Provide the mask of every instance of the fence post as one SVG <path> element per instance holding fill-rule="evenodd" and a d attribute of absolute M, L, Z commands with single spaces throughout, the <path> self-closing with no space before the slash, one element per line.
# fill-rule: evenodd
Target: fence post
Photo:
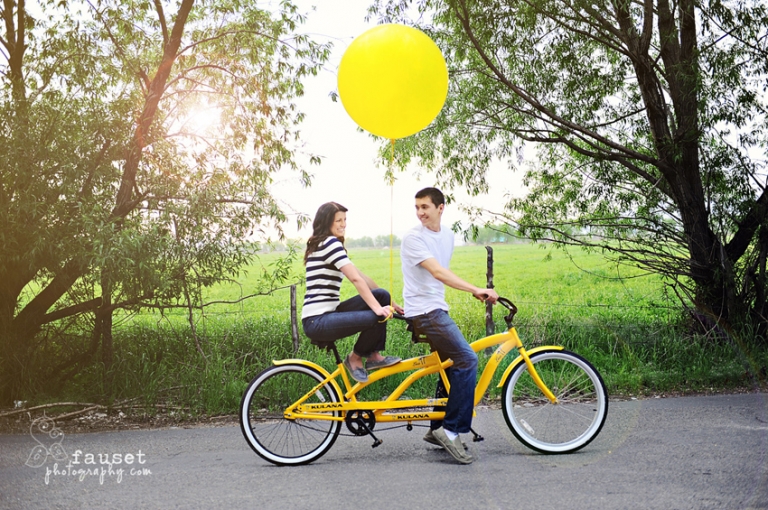
<path fill-rule="evenodd" d="M 487 253 L 487 288 L 494 288 L 493 281 L 493 250 L 491 246 L 485 246 Z M 495 325 L 493 319 L 493 305 L 490 303 L 486 303 L 486 311 L 485 315 L 486 325 L 486 337 L 495 334 Z"/>
<path fill-rule="evenodd" d="M 291 330 L 293 345 L 294 352 L 297 352 L 299 348 L 299 338 L 297 318 L 296 288 L 296 284 L 290 286 L 290 310 Z"/>

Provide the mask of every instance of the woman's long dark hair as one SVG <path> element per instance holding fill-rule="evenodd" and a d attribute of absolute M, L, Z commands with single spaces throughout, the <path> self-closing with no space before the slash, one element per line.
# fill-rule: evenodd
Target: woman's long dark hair
<path fill-rule="evenodd" d="M 313 222 L 313 233 L 307 242 L 307 246 L 304 257 L 305 265 L 310 254 L 317 250 L 319 246 L 327 237 L 332 235 L 331 230 L 337 212 L 348 212 L 347 208 L 335 202 L 328 202 L 321 205 L 318 209 Z M 339 238 L 343 245 L 345 238 Z"/>

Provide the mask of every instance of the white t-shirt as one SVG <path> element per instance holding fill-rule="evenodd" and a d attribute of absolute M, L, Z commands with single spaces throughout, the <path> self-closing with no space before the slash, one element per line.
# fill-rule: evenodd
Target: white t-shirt
<path fill-rule="evenodd" d="M 443 267 L 448 269 L 454 246 L 454 236 L 451 230 L 441 225 L 440 232 L 434 232 L 421 225 L 408 231 L 403 238 L 400 252 L 404 285 L 403 296 L 405 315 L 409 317 L 423 314 L 438 309 L 449 310 L 445 297 L 445 285 L 431 275 L 429 271 L 418 264 L 432 257 Z"/>

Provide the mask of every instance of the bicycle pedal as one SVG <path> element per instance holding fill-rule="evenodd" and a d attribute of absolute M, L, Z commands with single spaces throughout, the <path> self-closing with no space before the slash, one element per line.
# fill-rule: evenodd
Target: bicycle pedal
<path fill-rule="evenodd" d="M 375 448 L 382 444 L 384 442 L 380 439 L 378 439 L 372 444 L 372 448 Z"/>

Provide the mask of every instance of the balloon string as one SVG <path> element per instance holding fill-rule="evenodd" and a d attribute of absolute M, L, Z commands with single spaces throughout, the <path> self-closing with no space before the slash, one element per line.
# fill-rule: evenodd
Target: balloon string
<path fill-rule="evenodd" d="M 394 300 L 393 295 L 394 291 L 393 274 L 394 259 L 393 252 L 394 245 L 393 240 L 394 237 L 393 232 L 394 200 L 394 176 L 393 169 L 394 161 L 395 139 L 391 139 L 390 164 L 390 173 L 389 177 L 390 185 L 390 276 L 390 285 L 389 285 L 391 301 L 391 305 L 394 306 Z"/>

